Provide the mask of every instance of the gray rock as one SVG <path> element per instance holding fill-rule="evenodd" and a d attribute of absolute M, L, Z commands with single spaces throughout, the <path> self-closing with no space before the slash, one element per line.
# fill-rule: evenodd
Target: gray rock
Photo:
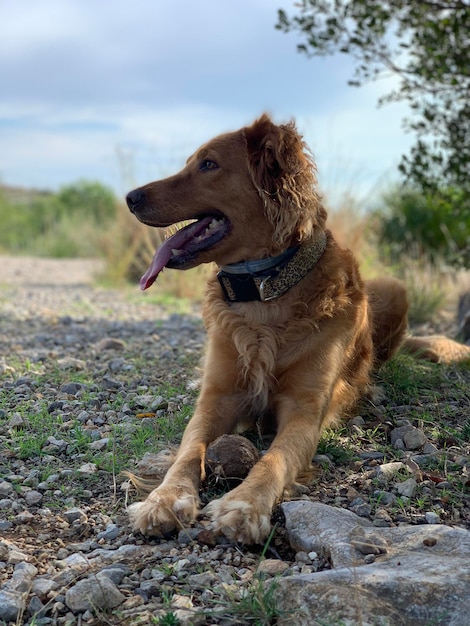
<path fill-rule="evenodd" d="M 437 447 L 433 444 L 430 442 L 426 442 L 424 445 L 422 450 L 423 454 L 428 455 L 436 454 L 439 452 Z"/>
<path fill-rule="evenodd" d="M 67 521 L 70 524 L 78 520 L 84 523 L 87 519 L 86 513 L 79 508 L 73 507 L 63 512 L 62 515 Z"/>
<path fill-rule="evenodd" d="M 0 484 L 0 496 L 6 496 L 12 493 L 13 491 L 13 485 L 10 483 L 6 481 L 1 481 Z"/>
<path fill-rule="evenodd" d="M 14 565 L 18 564 L 22 565 L 29 559 L 28 555 L 24 552 L 20 550 L 15 546 L 11 546 L 9 550 L 8 563 Z"/>
<path fill-rule="evenodd" d="M 50 592 L 57 588 L 57 583 L 53 579 L 44 577 L 36 577 L 33 581 L 31 590 L 33 594 L 37 595 L 39 598 L 44 600 Z"/>
<path fill-rule="evenodd" d="M 38 572 L 37 568 L 32 564 L 25 562 L 16 563 L 12 576 L 8 584 L 8 589 L 15 592 L 21 593 L 29 591 L 31 585 L 31 581 Z"/>
<path fill-rule="evenodd" d="M 217 575 L 211 571 L 207 571 L 199 574 L 193 574 L 187 577 L 188 582 L 192 588 L 201 591 L 212 588 L 218 581 Z"/>
<path fill-rule="evenodd" d="M 386 554 L 388 550 L 388 545 L 386 540 L 381 536 L 377 534 L 365 533 L 364 529 L 359 527 L 351 532 L 351 545 L 360 552 L 365 555 L 373 554 L 374 555 Z"/>
<path fill-rule="evenodd" d="M 104 531 L 103 531 L 99 533 L 98 532 L 97 539 L 103 539 L 107 541 L 111 541 L 117 538 L 121 529 L 115 524 L 109 524 Z"/>
<path fill-rule="evenodd" d="M 97 470 L 97 465 L 93 463 L 90 462 L 82 464 L 77 470 L 77 473 L 84 475 L 90 475 L 94 474 Z"/>
<path fill-rule="evenodd" d="M 402 439 L 398 438 L 399 439 L 396 439 L 393 445 L 396 450 L 406 451 L 406 447 L 404 442 Z"/>
<path fill-rule="evenodd" d="M 75 395 L 83 388 L 83 384 L 76 382 L 68 382 L 70 383 L 65 383 L 60 387 L 60 391 L 68 395 Z"/>
<path fill-rule="evenodd" d="M 283 506 L 289 538 L 293 546 L 315 544 L 319 553 L 332 555 L 333 569 L 310 574 L 292 576 L 280 579 L 275 594 L 276 603 L 281 615 L 277 623 L 286 626 L 292 624 L 292 614 L 296 615 L 296 626 L 308 626 L 322 622 L 335 623 L 393 626 L 426 626 L 431 623 L 444 623 L 450 626 L 467 626 L 470 607 L 470 531 L 441 525 L 405 526 L 381 529 L 378 537 L 377 530 L 364 525 L 364 520 L 347 511 L 312 502 L 294 502 Z M 365 550 L 357 550 L 352 544 L 359 540 L 365 545 L 370 544 L 377 548 L 372 555 L 376 560 L 367 565 L 361 555 Z M 301 530 L 294 530 L 293 520 Z M 339 559 L 336 553 L 342 545 Z M 379 546 L 379 540 L 387 543 Z"/>
<path fill-rule="evenodd" d="M 34 623 L 38 625 L 38 618 L 43 617 L 45 612 L 45 608 L 42 602 L 39 597 L 33 595 L 30 600 L 28 606 L 28 613 L 36 618 Z"/>
<path fill-rule="evenodd" d="M 6 623 L 12 622 L 16 623 L 18 615 L 26 608 L 21 594 L 3 589 L 4 590 L 0 590 L 0 620 Z"/>
<path fill-rule="evenodd" d="M 352 501 L 349 507 L 352 512 L 361 517 L 367 517 L 371 515 L 372 509 L 371 505 L 366 502 L 361 498 L 357 498 Z"/>
<path fill-rule="evenodd" d="M 26 493 L 24 497 L 27 505 L 30 506 L 34 506 L 39 504 L 43 499 L 43 495 L 39 492 L 35 490 L 31 490 L 27 492 Z"/>
<path fill-rule="evenodd" d="M 105 574 L 99 573 L 82 580 L 67 590 L 65 598 L 66 604 L 71 611 L 78 612 L 113 609 L 118 606 L 125 600 L 125 596 L 121 593 L 113 582 Z"/>
<path fill-rule="evenodd" d="M 131 573 L 129 566 L 118 564 L 116 564 L 111 566 L 107 567 L 100 572 L 100 576 L 105 576 L 110 579 L 113 583 L 117 585 L 121 583 L 122 579 L 127 575 Z"/>
<path fill-rule="evenodd" d="M 399 494 L 406 497 L 411 498 L 413 497 L 416 491 L 417 487 L 417 483 L 414 478 L 410 478 L 396 485 L 396 489 Z"/>
<path fill-rule="evenodd" d="M 112 377 L 105 375 L 102 380 L 102 385 L 104 389 L 109 390 L 116 390 L 122 388 L 122 383 L 118 380 L 112 378 Z"/>
<path fill-rule="evenodd" d="M 406 467 L 404 463 L 397 461 L 399 462 L 395 462 L 385 463 L 378 467 L 377 466 L 376 475 L 377 479 L 380 484 L 386 484 L 395 478 L 398 472 L 402 470 Z"/>
<path fill-rule="evenodd" d="M 409 424 L 407 424 L 392 430 L 390 435 L 392 446 L 400 448 L 396 444 L 401 440 L 404 445 L 406 450 L 416 450 L 424 446 L 428 441 L 425 433 L 421 430 Z"/>
<path fill-rule="evenodd" d="M 59 369 L 63 371 L 69 370 L 76 371 L 81 371 L 86 370 L 87 365 L 85 361 L 77 358 L 71 357 L 66 357 L 57 360 L 57 364 Z M 60 390 L 63 391 L 63 389 Z"/>
<path fill-rule="evenodd" d="M 291 546 L 296 552 L 303 551 L 307 553 L 314 551 L 320 554 L 324 554 L 326 545 L 331 562 L 334 567 L 346 566 L 355 562 L 357 555 L 349 540 L 349 533 L 358 527 L 372 527 L 372 523 L 364 518 L 360 518 L 350 511 L 329 506 L 319 502 L 303 501 L 295 501 L 282 504 L 281 507 L 286 517 L 286 526 Z M 339 537 L 338 528 L 344 532 Z"/>

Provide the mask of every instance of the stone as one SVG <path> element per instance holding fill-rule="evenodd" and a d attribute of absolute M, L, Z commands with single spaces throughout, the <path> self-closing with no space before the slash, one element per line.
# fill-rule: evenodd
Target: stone
<path fill-rule="evenodd" d="M 212 588 L 216 584 L 218 580 L 216 574 L 210 571 L 206 571 L 198 574 L 189 575 L 187 580 L 189 584 L 193 589 L 201 591 Z"/>
<path fill-rule="evenodd" d="M 26 493 L 24 497 L 27 505 L 30 506 L 35 506 L 39 504 L 43 499 L 43 494 L 35 490 L 31 490 L 27 492 Z"/>
<path fill-rule="evenodd" d="M 365 425 L 365 421 L 363 417 L 359 415 L 352 418 L 348 421 L 348 426 L 355 426 L 362 427 Z"/>
<path fill-rule="evenodd" d="M 358 527 L 351 532 L 351 545 L 362 554 L 367 555 L 371 554 L 375 555 L 386 554 L 388 545 L 386 540 L 381 536 L 377 534 L 373 534 L 369 533 L 366 537 L 366 534 L 362 528 Z"/>
<path fill-rule="evenodd" d="M 440 522 L 440 516 L 436 513 L 432 511 L 429 511 L 425 513 L 425 518 L 427 523 L 430 524 L 439 524 Z"/>
<path fill-rule="evenodd" d="M 376 474 L 377 479 L 380 484 L 386 484 L 397 476 L 398 473 L 406 468 L 406 466 L 403 462 L 395 462 L 385 463 L 377 467 Z"/>
<path fill-rule="evenodd" d="M 40 618 L 44 616 L 45 612 L 45 608 L 42 602 L 39 597 L 33 595 L 30 600 L 28 604 L 28 611 L 31 616 L 34 616 L 35 620 L 34 623 L 40 625 L 41 623 Z"/>
<path fill-rule="evenodd" d="M 431 455 L 436 454 L 439 452 L 437 447 L 432 443 L 428 441 L 423 447 L 422 452 L 425 455 Z"/>
<path fill-rule="evenodd" d="M 103 539 L 107 541 L 111 541 L 117 538 L 119 534 L 120 530 L 118 525 L 114 524 L 109 524 L 104 531 L 103 531 L 99 533 L 98 532 L 97 539 Z"/>
<path fill-rule="evenodd" d="M 400 626 L 404 624 L 426 626 L 432 623 L 467 626 L 470 607 L 470 531 L 439 525 L 404 526 L 380 529 L 380 536 L 360 518 L 348 511 L 313 502 L 293 502 L 282 505 L 289 539 L 294 550 L 300 544 L 305 546 L 315 544 L 320 554 L 332 555 L 332 569 L 310 574 L 281 577 L 275 590 L 275 601 L 280 614 L 277 623 L 281 626 L 290 626 L 294 613 L 296 626 L 309 626 L 314 623 L 377 624 L 384 626 Z M 387 551 L 376 550 L 367 561 L 362 555 L 367 543 Z M 355 549 L 353 542 L 362 542 L 363 551 Z"/>
<path fill-rule="evenodd" d="M 62 515 L 67 521 L 70 524 L 78 520 L 83 523 L 87 521 L 87 516 L 85 512 L 79 508 L 73 507 L 63 512 Z"/>
<path fill-rule="evenodd" d="M 1 481 L 0 484 L 0 496 L 5 496 L 11 494 L 13 491 L 13 485 L 10 483 L 6 481 Z"/>
<path fill-rule="evenodd" d="M 76 382 L 67 382 L 69 383 L 65 383 L 60 387 L 60 391 L 65 394 L 74 396 L 83 388 L 83 384 Z"/>
<path fill-rule="evenodd" d="M 396 439 L 393 445 L 395 449 L 403 451 L 407 450 L 404 442 L 402 439 L 398 438 L 399 439 Z"/>
<path fill-rule="evenodd" d="M 36 577 L 33 581 L 31 590 L 33 594 L 37 595 L 40 599 L 45 600 L 50 592 L 57 588 L 57 583 L 53 579 L 44 577 Z"/>
<path fill-rule="evenodd" d="M 257 574 L 264 574 L 270 576 L 277 576 L 284 573 L 289 568 L 289 564 L 285 562 L 278 559 L 263 559 L 260 563 L 256 571 Z M 312 560 L 309 554 L 309 562 L 313 561 Z"/>
<path fill-rule="evenodd" d="M 28 560 L 28 555 L 19 549 L 15 546 L 11 546 L 9 552 L 8 559 L 8 563 L 14 565 L 18 564 L 22 564 Z"/>
<path fill-rule="evenodd" d="M 5 623 L 9 623 L 11 622 L 16 623 L 18 617 L 25 607 L 22 595 L 17 593 L 2 589 L 0 592 L 0 620 Z"/>
<path fill-rule="evenodd" d="M 416 450 L 422 448 L 427 443 L 428 439 L 423 431 L 409 424 L 404 425 L 392 430 L 390 434 L 391 441 L 391 445 L 399 449 L 401 447 L 396 445 L 398 441 L 402 441 L 406 450 Z"/>
<path fill-rule="evenodd" d="M 85 361 L 72 357 L 65 357 L 57 360 L 57 365 L 60 370 L 65 371 L 69 370 L 72 371 L 81 371 L 86 370 L 87 365 Z"/>
<path fill-rule="evenodd" d="M 407 450 L 417 450 L 423 447 L 427 442 L 427 437 L 423 431 L 417 428 L 413 427 L 404 433 L 404 442 Z"/>
<path fill-rule="evenodd" d="M 121 351 L 125 349 L 126 345 L 124 341 L 122 340 L 111 337 L 105 337 L 98 342 L 95 346 L 96 350 L 100 352 L 108 350 L 112 350 Z"/>
<path fill-rule="evenodd" d="M 123 578 L 131 573 L 131 569 L 127 565 L 121 564 L 116 564 L 109 566 L 104 569 L 100 571 L 100 575 L 108 578 L 116 585 L 120 584 Z"/>
<path fill-rule="evenodd" d="M 99 573 L 96 575 L 92 575 L 87 578 L 83 579 L 67 590 L 65 600 L 67 607 L 75 613 L 83 612 L 87 610 L 91 611 L 113 609 L 123 603 L 126 597 L 121 593 L 113 582 L 104 574 Z"/>
<path fill-rule="evenodd" d="M 402 496 L 406 497 L 411 498 L 415 495 L 417 487 L 417 481 L 412 477 L 396 485 L 396 491 Z"/>
<path fill-rule="evenodd" d="M 349 540 L 349 533 L 358 527 L 372 527 L 372 523 L 367 519 L 359 517 L 350 511 L 345 509 L 335 508 L 319 502 L 303 501 L 294 501 L 281 504 L 282 511 L 286 517 L 286 527 L 291 547 L 297 552 L 302 551 L 308 553 L 314 551 L 320 554 L 324 554 L 324 546 L 327 545 L 331 562 L 334 567 L 350 565 L 357 559 L 357 554 Z M 338 535 L 338 527 L 345 532 L 339 539 Z"/>
<path fill-rule="evenodd" d="M 77 470 L 77 473 L 85 475 L 90 475 L 94 474 L 97 470 L 97 465 L 93 463 L 89 462 L 89 463 L 82 464 Z"/>

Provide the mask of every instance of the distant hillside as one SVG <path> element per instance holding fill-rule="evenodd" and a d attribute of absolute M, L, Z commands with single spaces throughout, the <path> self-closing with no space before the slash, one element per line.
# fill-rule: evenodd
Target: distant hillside
<path fill-rule="evenodd" d="M 31 204 L 35 199 L 53 197 L 53 192 L 49 190 L 44 190 L 32 188 L 26 188 L 8 185 L 0 184 L 0 196 L 4 198 L 8 203 L 16 205 L 23 204 Z"/>

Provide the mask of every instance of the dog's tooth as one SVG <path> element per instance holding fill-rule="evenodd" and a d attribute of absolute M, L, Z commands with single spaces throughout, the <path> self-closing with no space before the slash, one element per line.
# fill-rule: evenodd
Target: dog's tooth
<path fill-rule="evenodd" d="M 178 256 L 182 254 L 182 250 L 177 249 L 173 249 L 171 250 L 172 256 Z"/>

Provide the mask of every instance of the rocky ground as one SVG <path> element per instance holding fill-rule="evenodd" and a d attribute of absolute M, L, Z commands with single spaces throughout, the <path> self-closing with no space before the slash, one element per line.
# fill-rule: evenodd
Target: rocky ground
<path fill-rule="evenodd" d="M 0 258 L 0 599 L 0 624 L 93 624 L 450 624 L 464 626 L 469 608 L 470 446 L 470 368 L 414 365 L 407 359 L 398 362 L 379 377 L 386 395 L 380 402 L 363 404 L 345 429 L 324 436 L 317 458 L 318 473 L 311 485 L 300 489 L 274 513 L 272 538 L 264 547 L 241 547 L 214 536 L 204 520 L 163 540 L 150 540 L 131 533 L 124 507 L 137 496 L 119 472 L 145 458 L 141 472 L 154 461 L 150 455 L 177 442 L 194 402 L 196 368 L 205 337 L 197 310 L 175 315 L 138 291 L 101 289 L 92 284 L 95 262 Z M 203 500 L 214 496 L 214 484 L 208 484 L 201 495 Z M 453 318 L 443 317 L 439 323 L 452 333 Z M 334 588 L 337 603 L 328 594 Z M 430 571 L 435 578 L 428 589 Z"/>

